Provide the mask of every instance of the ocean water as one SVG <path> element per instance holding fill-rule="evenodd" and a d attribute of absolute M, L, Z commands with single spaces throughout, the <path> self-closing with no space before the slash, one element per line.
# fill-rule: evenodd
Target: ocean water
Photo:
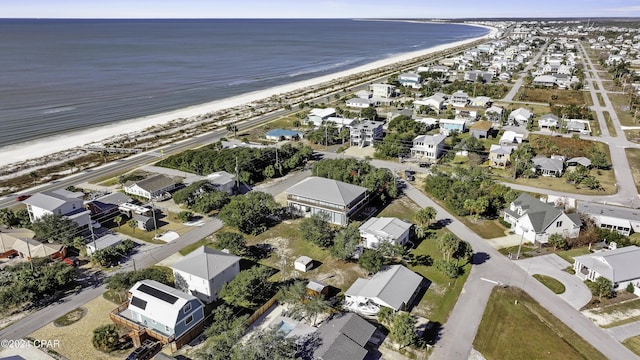
<path fill-rule="evenodd" d="M 169 20 L 35 20 L 0 19 L 0 135 L 0 147 L 62 133 L 154 114 L 311 78 L 351 68 L 390 56 L 484 35 L 487 29 L 463 25 L 336 19 L 325 20 L 263 19 Z"/>

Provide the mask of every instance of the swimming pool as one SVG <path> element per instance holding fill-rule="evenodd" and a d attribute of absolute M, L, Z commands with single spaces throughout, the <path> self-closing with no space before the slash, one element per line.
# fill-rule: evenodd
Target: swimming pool
<path fill-rule="evenodd" d="M 281 321 L 277 329 L 278 332 L 282 332 L 286 337 L 295 327 L 295 324 L 289 323 L 285 321 Z"/>

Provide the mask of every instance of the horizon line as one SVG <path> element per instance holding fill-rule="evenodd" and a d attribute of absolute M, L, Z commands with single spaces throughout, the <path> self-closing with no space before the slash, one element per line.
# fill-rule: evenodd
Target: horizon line
<path fill-rule="evenodd" d="M 399 17 L 248 17 L 244 18 L 240 17 L 151 17 L 147 18 L 143 17 L 0 17 L 0 20 L 336 20 L 349 19 L 356 20 L 361 19 L 370 20 L 499 20 L 522 19 L 535 20 L 558 19 L 640 19 L 640 16 L 561 16 L 547 17 L 502 16 L 500 17 Z"/>

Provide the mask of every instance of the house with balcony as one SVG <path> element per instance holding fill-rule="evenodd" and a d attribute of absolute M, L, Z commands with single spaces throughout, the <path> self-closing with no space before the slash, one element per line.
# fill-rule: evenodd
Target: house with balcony
<path fill-rule="evenodd" d="M 311 176 L 292 186 L 285 191 L 287 198 L 287 207 L 293 211 L 307 216 L 318 214 L 324 215 L 328 217 L 328 221 L 334 224 L 345 226 L 349 223 L 350 218 L 360 212 L 369 203 L 369 194 L 366 188 L 359 186 L 321 177 Z"/>
<path fill-rule="evenodd" d="M 369 99 L 367 98 L 366 98 L 355 97 L 348 100 L 346 100 L 346 106 L 352 108 L 356 108 L 361 109 L 370 107 L 372 105 Z"/>
<path fill-rule="evenodd" d="M 422 79 L 420 75 L 415 73 L 402 73 L 398 75 L 398 81 L 401 85 L 406 87 L 410 87 L 414 89 L 419 89 L 421 86 Z"/>
<path fill-rule="evenodd" d="M 452 94 L 449 100 L 450 104 L 456 107 L 464 107 L 468 105 L 469 99 L 470 98 L 468 94 L 461 90 L 458 90 Z"/>
<path fill-rule="evenodd" d="M 112 311 L 109 316 L 113 322 L 132 330 L 131 335 L 135 347 L 139 345 L 146 338 L 152 338 L 164 344 L 170 344 L 173 350 L 178 349 L 197 337 L 202 331 L 204 323 L 204 306 L 200 300 L 194 296 L 153 280 L 140 280 L 130 289 L 128 301 Z"/>
<path fill-rule="evenodd" d="M 48 191 L 37 193 L 22 201 L 26 205 L 30 220 L 32 223 L 47 215 L 56 215 L 63 216 L 73 221 L 80 227 L 88 226 L 91 222 L 90 210 L 88 210 L 84 207 L 83 200 L 84 193 L 80 192 L 73 192 L 62 189 Z"/>
<path fill-rule="evenodd" d="M 351 146 L 360 146 L 358 147 L 372 146 L 376 141 L 380 141 L 383 137 L 383 127 L 384 123 L 380 121 L 373 121 L 367 120 L 355 125 L 350 128 L 350 138 Z"/>
<path fill-rule="evenodd" d="M 523 193 L 518 197 L 504 210 L 504 220 L 509 223 L 516 234 L 521 235 L 524 240 L 530 242 L 543 244 L 548 242 L 549 237 L 553 234 L 559 234 L 567 238 L 574 238 L 578 236 L 582 223 L 577 213 L 570 214 L 566 214 L 563 210 L 525 193 Z"/>
<path fill-rule="evenodd" d="M 396 86 L 388 84 L 376 83 L 370 85 L 370 89 L 372 93 L 372 97 L 375 98 L 384 98 L 384 99 L 393 97 L 393 96 L 395 92 L 395 87 Z"/>
<path fill-rule="evenodd" d="M 326 120 L 330 117 L 335 116 L 336 112 L 335 108 L 312 108 L 307 117 L 307 124 L 312 124 L 317 127 L 321 125 Z"/>
<path fill-rule="evenodd" d="M 204 246 L 201 246 L 172 266 L 176 287 L 184 292 L 195 296 L 206 304 L 216 301 L 223 286 L 235 278 L 240 271 L 240 257 Z"/>
<path fill-rule="evenodd" d="M 396 244 L 405 245 L 409 242 L 410 233 L 412 224 L 393 217 L 372 217 L 359 227 L 360 235 L 362 239 L 362 245 L 367 248 L 372 249 L 376 249 L 381 242 L 391 242 Z"/>
<path fill-rule="evenodd" d="M 415 158 L 422 158 L 429 159 L 435 161 L 440 158 L 444 150 L 444 145 L 446 136 L 441 134 L 437 134 L 435 135 L 419 135 L 413 139 L 413 145 L 411 149 L 411 156 Z"/>
<path fill-rule="evenodd" d="M 519 133 L 509 130 L 508 130 L 504 132 L 499 140 L 499 144 L 502 145 L 506 145 L 517 146 L 522 143 L 524 138 L 524 134 L 523 133 Z"/>
<path fill-rule="evenodd" d="M 420 112 L 420 107 L 424 106 L 433 109 L 437 114 L 441 110 L 445 108 L 445 99 L 443 96 L 436 94 L 413 102 L 414 108 L 416 112 Z"/>
<path fill-rule="evenodd" d="M 484 114 L 487 119 L 488 120 L 494 122 L 499 122 L 502 118 L 502 117 L 504 110 L 503 108 L 495 106 L 491 106 L 486 110 Z"/>
<path fill-rule="evenodd" d="M 516 147 L 507 145 L 500 145 L 492 144 L 489 151 L 489 155 L 488 159 L 490 163 L 490 166 L 495 167 L 506 168 L 510 163 L 511 159 L 511 155 Z"/>

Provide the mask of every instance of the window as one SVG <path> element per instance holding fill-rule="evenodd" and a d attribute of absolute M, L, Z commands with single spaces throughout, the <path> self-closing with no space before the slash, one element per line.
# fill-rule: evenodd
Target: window
<path fill-rule="evenodd" d="M 165 326 L 165 330 L 168 334 L 170 332 L 170 328 L 166 325 Z"/>
<path fill-rule="evenodd" d="M 562 225 L 562 221 L 558 221 L 557 223 L 556 221 L 556 227 L 561 227 Z"/>
<path fill-rule="evenodd" d="M 191 309 L 192 308 L 191 303 L 187 303 L 183 309 L 184 314 L 188 313 Z"/>
<path fill-rule="evenodd" d="M 193 316 L 192 315 L 188 316 L 185 320 L 185 325 L 189 325 L 193 320 Z"/>

